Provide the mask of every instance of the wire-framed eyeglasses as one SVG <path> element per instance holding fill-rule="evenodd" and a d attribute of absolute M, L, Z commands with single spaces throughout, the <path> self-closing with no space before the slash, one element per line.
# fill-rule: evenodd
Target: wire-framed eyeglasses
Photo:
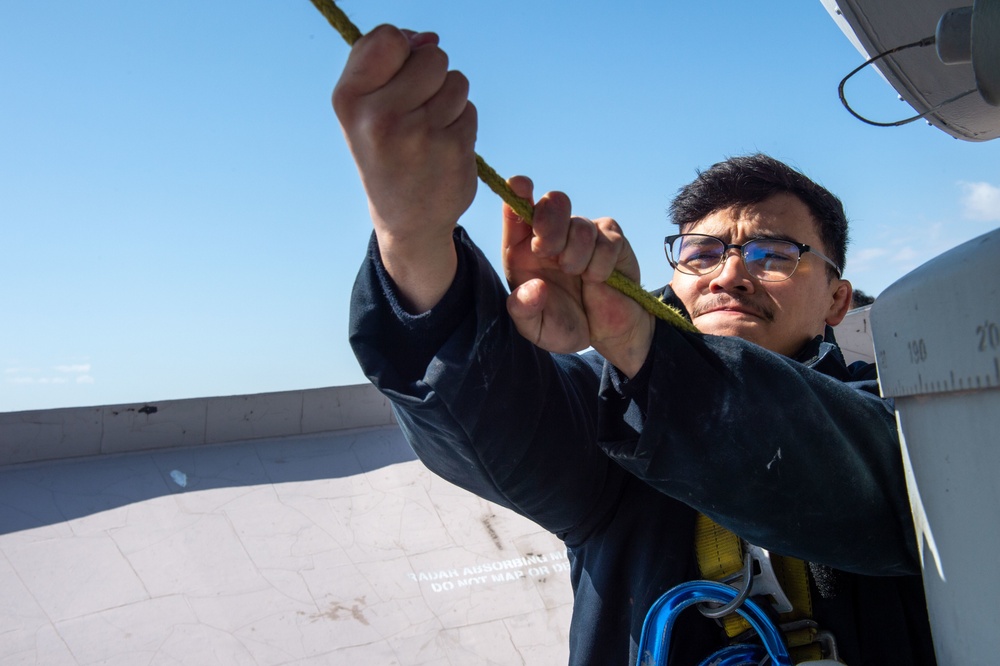
<path fill-rule="evenodd" d="M 665 237 L 665 251 L 669 262 L 673 268 L 685 274 L 700 276 L 713 272 L 722 264 L 730 249 L 738 250 L 748 273 L 756 279 L 767 282 L 779 282 L 792 277 L 804 253 L 811 253 L 823 260 L 833 268 L 839 279 L 842 270 L 832 260 L 808 245 L 787 240 L 766 238 L 754 239 L 742 244 L 729 244 L 714 236 L 699 234 L 678 234 Z"/>

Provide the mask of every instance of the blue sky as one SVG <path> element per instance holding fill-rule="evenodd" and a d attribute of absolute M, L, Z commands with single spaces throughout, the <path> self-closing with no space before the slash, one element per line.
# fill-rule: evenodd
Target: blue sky
<path fill-rule="evenodd" d="M 97 3 L 4 3 L 0 8 L 0 225 L 0 411 L 147 401 L 363 383 L 346 339 L 348 295 L 370 232 L 364 195 L 328 101 L 348 48 L 307 0 L 141 3 L 109 0 Z M 869 128 L 846 114 L 837 100 L 836 85 L 862 59 L 818 2 L 508 2 L 497 4 L 407 0 L 345 0 L 341 5 L 364 31 L 384 22 L 439 32 L 453 66 L 467 74 L 480 119 L 478 151 L 502 174 L 527 173 L 541 190 L 565 190 L 581 215 L 616 217 L 636 248 L 648 288 L 670 280 L 661 239 L 670 230 L 665 211 L 673 194 L 702 168 L 731 155 L 763 150 L 801 169 L 843 198 L 853 227 L 846 277 L 873 295 L 931 257 L 1000 224 L 1000 143 L 960 142 L 921 122 L 894 129 Z M 851 98 L 870 117 L 894 120 L 913 113 L 879 77 L 870 74 L 852 81 Z M 495 261 L 499 254 L 499 201 L 484 185 L 463 223 Z"/>

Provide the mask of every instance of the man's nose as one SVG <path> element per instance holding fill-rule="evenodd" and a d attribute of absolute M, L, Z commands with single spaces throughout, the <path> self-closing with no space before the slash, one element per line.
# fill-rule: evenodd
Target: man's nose
<path fill-rule="evenodd" d="M 728 291 L 735 290 L 751 293 L 754 289 L 754 280 L 747 270 L 740 248 L 727 248 L 720 267 L 710 283 L 711 291 Z"/>

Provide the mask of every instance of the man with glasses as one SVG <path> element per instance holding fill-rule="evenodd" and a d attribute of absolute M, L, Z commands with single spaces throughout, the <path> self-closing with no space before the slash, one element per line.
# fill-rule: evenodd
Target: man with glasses
<path fill-rule="evenodd" d="M 851 285 L 840 277 L 847 243 L 847 223 L 840 202 L 828 192 L 778 162 L 760 157 L 737 159 L 718 165 L 685 188 L 671 205 L 671 215 L 684 233 L 666 237 L 665 249 L 676 274 L 671 285 L 701 332 L 737 336 L 787 356 L 793 356 L 812 338 L 825 334 L 825 326 L 839 323 L 851 305 Z M 829 247 L 836 260 L 818 250 Z"/>
<path fill-rule="evenodd" d="M 381 26 L 356 43 L 334 93 L 334 105 L 368 193 L 374 233 L 352 297 L 351 342 L 362 367 L 393 405 L 401 427 L 422 462 L 441 477 L 535 521 L 565 541 L 571 559 L 574 602 L 569 658 L 573 665 L 635 664 L 642 623 L 654 600 L 676 585 L 702 577 L 694 552 L 695 526 L 701 513 L 758 547 L 810 561 L 813 621 L 833 636 L 846 663 L 930 664 L 934 662 L 892 408 L 879 397 L 873 366 L 846 366 L 829 328 L 842 321 L 851 303 L 851 284 L 842 278 L 848 227 L 839 199 L 798 172 L 764 155 L 734 158 L 702 172 L 674 201 L 670 212 L 680 231 L 665 241 L 674 276 L 661 297 L 686 311 L 700 333 L 680 332 L 603 283 L 615 268 L 638 282 L 640 267 L 618 224 L 609 218 L 590 220 L 572 214 L 568 197 L 554 192 L 537 199 L 531 227 L 504 205 L 502 250 L 507 287 L 457 222 L 475 196 L 475 115 L 464 76 L 449 69 L 435 35 Z M 715 622 L 692 611 L 679 619 L 670 664 L 696 663 L 728 641 Z M 521 196 L 532 198 L 531 182 L 520 176 L 509 183 Z"/>

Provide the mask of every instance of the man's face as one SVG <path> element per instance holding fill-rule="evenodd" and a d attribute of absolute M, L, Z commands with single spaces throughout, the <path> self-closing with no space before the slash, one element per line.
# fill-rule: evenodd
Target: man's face
<path fill-rule="evenodd" d="M 839 279 L 829 280 L 826 262 L 811 253 L 804 253 L 792 277 L 780 282 L 762 282 L 748 273 L 738 252 L 730 249 L 722 265 L 706 275 L 696 276 L 675 271 L 670 285 L 691 314 L 693 322 L 702 333 L 739 337 L 781 354 L 793 356 L 811 339 L 823 333 L 826 324 L 835 325 L 841 321 L 849 308 L 852 289 L 849 282 Z M 804 243 L 824 254 L 829 255 L 820 238 L 816 223 L 807 206 L 794 195 L 782 193 L 740 210 L 731 208 L 716 212 L 681 230 L 685 233 L 699 233 L 715 236 L 730 244 L 742 244 L 755 238 L 768 237 Z"/>

